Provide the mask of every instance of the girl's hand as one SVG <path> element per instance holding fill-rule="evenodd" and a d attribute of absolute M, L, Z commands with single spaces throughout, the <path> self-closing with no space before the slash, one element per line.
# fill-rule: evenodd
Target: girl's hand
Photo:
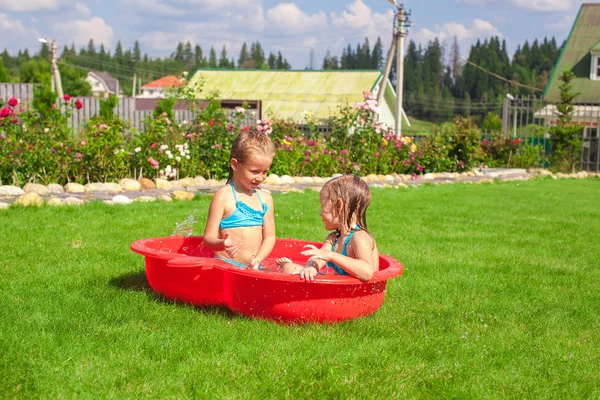
<path fill-rule="evenodd" d="M 223 243 L 224 249 L 230 258 L 232 259 L 236 257 L 238 252 L 237 247 L 232 241 L 229 234 L 227 232 L 224 236 Z"/>
<path fill-rule="evenodd" d="M 318 273 L 317 269 L 313 266 L 308 266 L 298 271 L 293 272 L 294 275 L 299 274 L 301 279 L 305 280 L 306 281 L 314 282 L 315 281 L 315 277 Z"/>
<path fill-rule="evenodd" d="M 258 270 L 260 266 L 261 262 L 261 260 L 255 257 L 253 257 L 249 265 L 249 268 L 256 270 Z"/>
<path fill-rule="evenodd" d="M 313 259 L 318 259 L 323 260 L 327 262 L 331 261 L 331 257 L 332 253 L 331 251 L 325 250 L 320 249 L 313 245 L 305 245 L 304 248 L 309 250 L 305 250 L 301 252 L 302 255 L 307 256 L 308 256 Z"/>

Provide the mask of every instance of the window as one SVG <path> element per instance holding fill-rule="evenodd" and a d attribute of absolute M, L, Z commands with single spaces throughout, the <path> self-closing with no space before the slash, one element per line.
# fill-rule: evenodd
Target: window
<path fill-rule="evenodd" d="M 591 80 L 600 80 L 600 55 L 596 54 L 592 54 L 592 59 L 590 77 Z"/>
<path fill-rule="evenodd" d="M 598 128 L 596 127 L 586 127 L 584 131 L 584 138 L 594 138 L 598 137 Z"/>

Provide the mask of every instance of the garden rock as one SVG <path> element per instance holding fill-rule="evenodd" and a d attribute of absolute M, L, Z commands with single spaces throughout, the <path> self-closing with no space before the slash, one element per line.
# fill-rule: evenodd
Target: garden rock
<path fill-rule="evenodd" d="M 107 191 L 107 190 L 106 186 L 102 183 L 98 182 L 93 182 L 95 183 L 89 183 L 84 186 L 86 192 L 88 193 L 103 192 Z"/>
<path fill-rule="evenodd" d="M 48 185 L 48 189 L 49 193 L 64 193 L 65 191 L 62 185 L 56 184 L 57 183 L 53 183 Z"/>
<path fill-rule="evenodd" d="M 282 175 L 280 178 L 282 184 L 294 184 L 295 182 L 294 178 L 288 175 Z"/>
<path fill-rule="evenodd" d="M 195 195 L 194 194 L 194 193 L 183 191 L 175 191 L 173 192 L 172 193 L 172 197 L 177 200 L 186 201 L 194 200 L 193 199 Z"/>
<path fill-rule="evenodd" d="M 214 179 L 209 179 L 207 180 L 206 180 L 205 184 L 208 186 L 214 187 L 215 186 L 221 186 L 225 183 Z"/>
<path fill-rule="evenodd" d="M 157 195 L 157 200 L 167 202 L 172 202 L 173 200 L 170 196 L 164 195 L 159 195 L 158 197 Z"/>
<path fill-rule="evenodd" d="M 151 202 L 155 202 L 156 200 L 156 198 L 152 196 L 140 196 L 133 199 L 134 202 L 142 202 L 146 203 Z"/>
<path fill-rule="evenodd" d="M 46 204 L 49 206 L 61 206 L 64 204 L 62 200 L 59 198 L 53 198 L 49 200 L 48 200 Z"/>
<path fill-rule="evenodd" d="M 423 175 L 421 179 L 425 180 L 426 181 L 431 181 L 435 179 L 435 176 L 431 173 L 427 173 Z"/>
<path fill-rule="evenodd" d="M 34 206 L 38 207 L 44 204 L 42 197 L 39 194 L 32 192 L 28 193 L 26 193 L 18 197 L 14 202 L 15 204 L 19 204 L 25 206 Z"/>
<path fill-rule="evenodd" d="M 368 183 L 371 183 L 377 181 L 378 179 L 377 175 L 373 174 L 366 175 L 368 176 L 363 177 L 363 180 Z"/>
<path fill-rule="evenodd" d="M 280 185 L 281 183 L 281 178 L 276 174 L 270 174 L 265 180 L 263 183 L 265 184 L 272 185 Z"/>
<path fill-rule="evenodd" d="M 169 181 L 163 179 L 157 178 L 156 181 L 156 187 L 159 189 L 169 190 L 173 188 L 173 187 Z"/>
<path fill-rule="evenodd" d="M 137 180 L 126 178 L 119 180 L 119 184 L 123 191 L 139 191 L 141 188 L 141 184 Z"/>
<path fill-rule="evenodd" d="M 187 187 L 196 186 L 196 182 L 194 178 L 183 178 L 179 180 L 179 183 L 180 187 L 187 188 Z"/>
<path fill-rule="evenodd" d="M 25 191 L 19 187 L 10 185 L 2 185 L 4 186 L 0 186 L 0 195 L 13 196 L 17 196 L 25 194 Z"/>
<path fill-rule="evenodd" d="M 0 210 L 7 209 L 10 207 L 10 204 L 2 202 L 0 202 Z"/>
<path fill-rule="evenodd" d="M 204 186 L 206 183 L 206 179 L 204 177 L 198 176 L 194 178 L 195 184 L 197 186 Z"/>
<path fill-rule="evenodd" d="M 83 193 L 86 191 L 84 186 L 80 184 L 72 182 L 65 185 L 65 191 L 68 193 Z"/>
<path fill-rule="evenodd" d="M 140 178 L 139 181 L 141 189 L 154 189 L 156 188 L 156 184 L 151 180 L 147 178 Z"/>
<path fill-rule="evenodd" d="M 84 201 L 78 198 L 74 197 L 71 196 L 64 199 L 64 204 L 69 205 L 80 205 L 84 204 Z"/>
<path fill-rule="evenodd" d="M 36 193 L 40 195 L 48 194 L 49 192 L 49 188 L 44 185 L 33 183 L 27 183 L 23 188 L 26 194 L 27 193 Z"/>
<path fill-rule="evenodd" d="M 133 200 L 124 195 L 118 195 L 114 197 L 111 200 L 113 204 L 130 204 L 134 201 Z"/>
<path fill-rule="evenodd" d="M 104 185 L 106 189 L 109 193 L 119 193 L 123 191 L 123 189 L 121 185 L 117 183 L 113 182 L 106 182 L 108 183 L 104 183 Z"/>

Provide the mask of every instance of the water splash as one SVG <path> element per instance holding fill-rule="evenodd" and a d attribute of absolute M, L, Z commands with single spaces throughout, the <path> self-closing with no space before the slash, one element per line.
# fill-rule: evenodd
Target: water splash
<path fill-rule="evenodd" d="M 194 217 L 198 210 L 194 210 L 194 212 L 190 215 L 184 221 L 179 223 L 175 223 L 176 227 L 174 231 L 171 236 L 175 236 L 190 237 L 193 233 L 194 224 L 198 222 Z"/>

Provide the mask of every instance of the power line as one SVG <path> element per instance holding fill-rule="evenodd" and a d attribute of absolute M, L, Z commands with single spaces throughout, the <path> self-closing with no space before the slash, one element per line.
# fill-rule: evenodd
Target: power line
<path fill-rule="evenodd" d="M 531 86 L 527 85 L 511 80 L 508 79 L 490 71 L 470 61 L 463 58 L 456 52 L 452 52 L 452 54 L 455 54 L 458 58 L 467 63 L 483 71 L 492 76 L 502 80 L 510 84 L 530 89 L 536 91 L 543 91 L 543 89 L 541 89 Z"/>

